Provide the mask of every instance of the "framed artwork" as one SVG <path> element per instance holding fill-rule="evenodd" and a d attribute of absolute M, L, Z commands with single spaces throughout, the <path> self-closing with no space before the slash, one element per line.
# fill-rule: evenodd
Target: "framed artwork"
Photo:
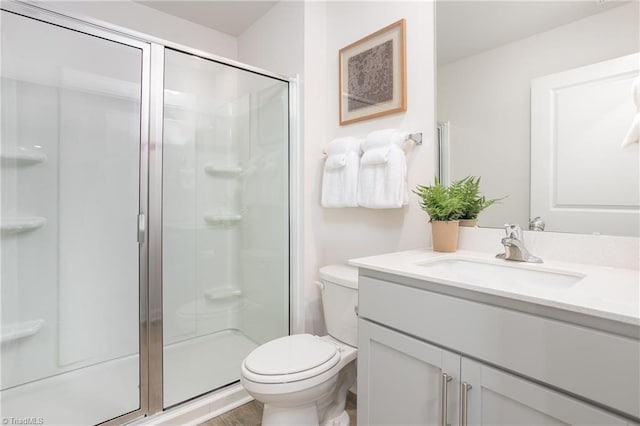
<path fill-rule="evenodd" d="M 389 114 L 406 111 L 406 63 L 405 40 L 405 20 L 402 19 L 363 38 L 339 50 L 339 103 L 340 125 L 344 125 Z"/>

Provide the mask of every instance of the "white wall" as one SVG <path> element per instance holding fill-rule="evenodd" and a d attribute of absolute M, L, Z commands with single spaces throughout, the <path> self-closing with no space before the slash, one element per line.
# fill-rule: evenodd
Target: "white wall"
<path fill-rule="evenodd" d="M 408 153 L 408 180 L 410 189 L 417 184 L 430 182 L 434 174 L 433 141 L 434 128 L 433 9 L 433 2 L 390 2 L 347 2 L 307 3 L 305 11 L 305 98 L 304 161 L 304 283 L 306 288 L 305 307 L 305 327 L 309 332 L 322 333 L 324 328 L 319 293 L 313 282 L 317 279 L 317 271 L 320 266 L 332 263 L 343 263 L 351 258 L 425 246 L 430 243 L 429 229 L 426 223 L 427 218 L 418 205 L 415 196 L 411 195 L 409 205 L 401 209 L 383 210 L 371 210 L 362 208 L 326 209 L 320 207 L 321 174 L 323 163 L 322 150 L 332 138 L 349 135 L 364 136 L 371 131 L 386 128 L 397 128 L 409 131 L 422 131 L 425 143 Z M 406 19 L 408 108 L 406 112 L 344 126 L 338 124 L 338 49 L 402 18 Z"/>
<path fill-rule="evenodd" d="M 461 60 L 438 68 L 438 120 L 451 120 L 451 175 L 454 180 L 468 175 L 482 176 L 482 190 L 490 198 L 508 195 L 507 199 L 481 213 L 479 222 L 481 226 L 500 226 L 507 222 L 515 222 L 525 226 L 529 221 L 530 82 L 533 78 L 637 52 L 639 47 L 638 2 L 629 4 Z"/>
<path fill-rule="evenodd" d="M 238 37 L 238 60 L 244 63 L 287 76 L 293 76 L 303 73 L 304 41 L 304 16 L 305 4 L 301 1 L 287 1 L 277 3 L 264 15 Z"/>
<path fill-rule="evenodd" d="M 183 45 L 188 46 L 231 59 L 237 59 L 237 41 L 235 37 L 157 10 L 129 0 L 117 0 L 115 1 L 43 1 L 42 6 L 77 16 L 91 18 Z"/>

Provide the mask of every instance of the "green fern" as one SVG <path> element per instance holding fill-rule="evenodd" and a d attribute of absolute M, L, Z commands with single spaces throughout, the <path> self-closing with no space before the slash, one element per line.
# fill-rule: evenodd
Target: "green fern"
<path fill-rule="evenodd" d="M 412 191 L 418 195 L 421 208 L 429 215 L 431 221 L 447 221 L 465 219 L 476 219 L 481 211 L 505 198 L 493 199 L 487 199 L 479 192 L 480 181 L 480 177 L 469 176 L 463 179 L 452 182 L 448 187 L 442 185 L 436 177 L 432 186 L 427 186 L 419 185 Z"/>
<path fill-rule="evenodd" d="M 412 191 L 418 195 L 421 208 L 429 215 L 431 221 L 445 221 L 458 220 L 462 217 L 464 205 L 463 199 L 461 198 L 460 193 L 451 186 L 448 187 L 442 186 L 436 176 L 434 185 L 428 186 L 419 185 Z"/>
<path fill-rule="evenodd" d="M 486 199 L 486 197 L 480 193 L 479 187 L 480 185 L 480 177 L 469 176 L 451 184 L 453 191 L 457 193 L 463 202 L 463 211 L 461 219 L 468 219 L 472 220 L 477 218 L 480 212 L 492 205 L 502 200 L 507 197 L 495 199 Z"/>

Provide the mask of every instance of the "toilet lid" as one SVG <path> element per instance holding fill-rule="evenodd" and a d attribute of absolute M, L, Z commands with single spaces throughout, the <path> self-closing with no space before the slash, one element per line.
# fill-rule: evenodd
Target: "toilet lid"
<path fill-rule="evenodd" d="M 317 336 L 306 334 L 300 334 L 279 338 L 262 345 L 249 354 L 245 360 L 245 366 L 251 372 L 262 375 L 284 375 L 297 373 L 315 368 L 334 358 L 338 349 L 335 345 L 321 339 Z"/>

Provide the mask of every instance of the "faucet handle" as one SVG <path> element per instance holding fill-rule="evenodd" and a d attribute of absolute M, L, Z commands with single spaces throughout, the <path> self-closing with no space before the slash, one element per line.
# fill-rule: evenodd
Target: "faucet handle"
<path fill-rule="evenodd" d="M 544 231 L 545 229 L 545 223 L 541 217 L 539 216 L 538 216 L 530 220 L 529 225 L 529 230 L 538 231 Z"/>
<path fill-rule="evenodd" d="M 516 224 L 506 224 L 504 225 L 507 238 L 511 238 L 519 240 L 522 240 L 522 230 L 520 226 Z"/>

